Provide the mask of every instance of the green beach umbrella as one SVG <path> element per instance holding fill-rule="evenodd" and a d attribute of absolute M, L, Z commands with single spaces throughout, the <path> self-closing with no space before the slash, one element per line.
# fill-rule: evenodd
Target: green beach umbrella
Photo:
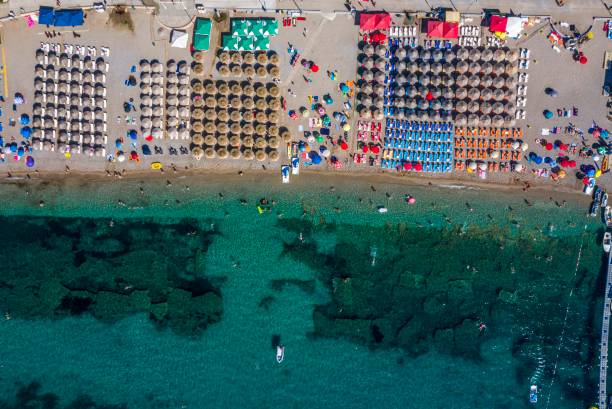
<path fill-rule="evenodd" d="M 249 26 L 250 24 L 248 20 L 235 19 L 237 20 L 232 20 L 231 27 L 231 29 L 232 35 L 237 36 L 244 36 L 248 35 L 249 31 Z"/>
<path fill-rule="evenodd" d="M 263 32 L 264 36 L 274 36 L 278 34 L 278 21 L 274 19 L 267 19 L 266 22 Z"/>
<path fill-rule="evenodd" d="M 242 51 L 253 50 L 254 46 L 253 45 L 253 38 L 251 37 L 239 37 L 238 48 L 238 50 Z"/>
<path fill-rule="evenodd" d="M 238 50 L 239 38 L 240 37 L 233 37 L 232 35 L 228 34 L 224 34 L 222 37 L 222 46 L 223 50 L 227 50 L 232 51 Z"/>
<path fill-rule="evenodd" d="M 249 35 L 252 36 L 258 36 L 263 35 L 264 29 L 266 25 L 265 21 L 261 20 L 262 19 L 258 19 L 256 20 L 252 20 L 250 26 L 249 31 Z"/>
<path fill-rule="evenodd" d="M 211 20 L 209 19 L 200 18 L 196 19 L 194 31 L 194 35 L 210 35 L 211 27 Z"/>
<path fill-rule="evenodd" d="M 195 35 L 194 38 L 193 46 L 195 50 L 204 51 L 205 51 L 209 50 L 210 44 L 210 37 L 207 35 Z"/>
<path fill-rule="evenodd" d="M 254 42 L 254 49 L 259 51 L 264 50 L 269 50 L 270 48 L 270 41 L 269 37 L 255 37 Z"/>

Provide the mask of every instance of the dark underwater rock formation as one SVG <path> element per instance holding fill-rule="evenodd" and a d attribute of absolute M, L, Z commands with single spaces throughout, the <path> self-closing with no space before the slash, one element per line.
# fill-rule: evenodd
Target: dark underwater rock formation
<path fill-rule="evenodd" d="M 161 328 L 169 328 L 183 335 L 197 335 L 210 324 L 220 321 L 222 310 L 222 302 L 219 288 L 203 276 L 203 264 L 201 260 L 216 233 L 201 229 L 196 221 L 188 220 L 177 223 L 160 223 L 144 220 L 111 221 L 106 219 L 12 218 L 0 218 L 0 257 L 3 261 L 3 272 L 0 284 L 0 309 L 14 318 L 59 318 L 70 315 L 90 314 L 100 320 L 111 323 L 132 314 L 147 312 L 152 320 Z"/>

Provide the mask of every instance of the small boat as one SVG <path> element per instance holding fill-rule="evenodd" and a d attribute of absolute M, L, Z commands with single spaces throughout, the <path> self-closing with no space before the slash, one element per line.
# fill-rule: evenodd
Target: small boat
<path fill-rule="evenodd" d="M 612 228 L 612 207 L 610 206 L 606 206 L 605 209 L 604 213 L 604 217 L 606 225 L 608 228 Z"/>
<path fill-rule="evenodd" d="M 284 346 L 278 345 L 276 348 L 276 362 L 280 364 L 284 359 Z"/>
<path fill-rule="evenodd" d="M 538 390 L 537 385 L 531 385 L 529 399 L 531 404 L 532 403 L 537 403 L 538 397 Z"/>
<path fill-rule="evenodd" d="M 606 207 L 608 202 L 608 195 L 606 191 L 603 191 L 602 195 L 601 196 L 601 200 L 600 205 L 602 209 Z"/>
<path fill-rule="evenodd" d="M 605 232 L 603 239 L 602 246 L 603 244 L 603 248 L 606 253 L 610 252 L 611 247 L 612 243 L 612 234 L 609 232 Z"/>
<path fill-rule="evenodd" d="M 377 209 L 378 212 L 382 214 L 388 212 L 388 209 L 386 207 L 382 206 L 378 206 Z"/>
<path fill-rule="evenodd" d="M 593 197 L 593 201 L 590 208 L 590 214 L 592 217 L 596 217 L 599 210 L 599 207 L 602 199 L 603 193 L 603 192 L 599 187 L 595 187 L 595 192 Z"/>
<path fill-rule="evenodd" d="M 152 170 L 158 170 L 162 169 L 163 166 L 161 162 L 154 162 L 150 164 Z"/>
<path fill-rule="evenodd" d="M 289 165 L 282 165 L 281 167 L 282 183 L 289 183 L 290 168 Z"/>
<path fill-rule="evenodd" d="M 300 165 L 298 156 L 294 156 L 291 158 L 291 162 L 292 174 L 295 175 L 299 175 Z"/>

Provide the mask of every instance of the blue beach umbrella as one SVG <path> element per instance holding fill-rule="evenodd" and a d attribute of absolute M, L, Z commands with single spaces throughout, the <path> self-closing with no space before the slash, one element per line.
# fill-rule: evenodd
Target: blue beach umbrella
<path fill-rule="evenodd" d="M 17 147 L 16 143 L 12 143 L 10 146 L 10 151 L 14 153 L 15 152 L 17 151 Z"/>
<path fill-rule="evenodd" d="M 136 130 L 130 130 L 128 133 L 128 137 L 129 135 L 130 139 L 135 140 L 137 139 L 137 134 Z"/>
<path fill-rule="evenodd" d="M 117 149 L 121 149 L 122 147 L 122 141 L 121 139 L 117 139 L 116 138 L 115 145 Z"/>
<path fill-rule="evenodd" d="M 538 156 L 536 156 L 533 161 L 538 165 L 540 165 L 541 164 L 543 160 L 542 157 Z"/>
<path fill-rule="evenodd" d="M 316 165 L 321 163 L 321 156 L 315 151 L 310 151 L 308 155 L 312 163 Z"/>
<path fill-rule="evenodd" d="M 22 157 L 23 156 L 25 152 L 23 147 L 19 147 L 17 150 L 17 153 L 19 157 Z"/>
<path fill-rule="evenodd" d="M 537 154 L 534 152 L 530 152 L 528 155 L 528 160 L 531 161 L 535 161 L 536 157 L 537 159 Z"/>
<path fill-rule="evenodd" d="M 606 129 L 600 131 L 600 137 L 604 138 L 602 139 L 607 139 L 609 135 L 609 134 L 608 130 L 604 130 Z"/>
<path fill-rule="evenodd" d="M 553 113 L 549 110 L 544 110 L 543 114 L 546 119 L 551 119 L 553 117 Z"/>
<path fill-rule="evenodd" d="M 35 163 L 35 161 L 33 157 L 31 156 L 27 156 L 26 158 L 26 162 L 25 162 L 27 167 L 33 167 Z"/>
<path fill-rule="evenodd" d="M 24 125 L 28 125 L 30 121 L 30 119 L 28 115 L 24 113 L 24 114 L 21 115 L 20 120 L 21 124 Z"/>
<path fill-rule="evenodd" d="M 21 136 L 22 136 L 27 139 L 28 138 L 31 136 L 31 132 L 32 132 L 31 128 L 26 126 L 26 127 L 21 128 L 20 132 Z"/>

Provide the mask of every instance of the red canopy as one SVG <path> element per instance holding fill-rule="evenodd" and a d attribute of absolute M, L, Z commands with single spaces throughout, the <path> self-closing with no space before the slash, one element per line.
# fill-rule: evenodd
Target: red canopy
<path fill-rule="evenodd" d="M 434 20 L 429 20 L 427 23 L 427 36 L 430 37 L 443 37 L 443 22 Z"/>
<path fill-rule="evenodd" d="M 433 20 L 429 20 L 427 23 L 427 36 L 430 37 L 450 39 L 458 39 L 458 23 L 454 22 L 445 22 Z"/>
<path fill-rule="evenodd" d="M 384 33 L 376 32 L 370 36 L 371 41 L 375 43 L 380 43 L 385 41 L 387 37 L 386 36 Z"/>
<path fill-rule="evenodd" d="M 391 18 L 390 14 L 386 13 L 360 13 L 360 29 L 365 31 L 370 30 L 387 30 L 390 26 L 391 22 Z"/>
<path fill-rule="evenodd" d="M 459 35 L 459 29 L 458 31 L 459 24 L 456 22 L 444 22 L 443 27 L 443 38 L 448 39 L 457 39 Z"/>
<path fill-rule="evenodd" d="M 494 15 L 490 17 L 490 23 L 489 28 L 491 32 L 501 32 L 505 33 L 506 31 L 508 19 L 507 17 L 497 16 L 499 15 Z"/>

